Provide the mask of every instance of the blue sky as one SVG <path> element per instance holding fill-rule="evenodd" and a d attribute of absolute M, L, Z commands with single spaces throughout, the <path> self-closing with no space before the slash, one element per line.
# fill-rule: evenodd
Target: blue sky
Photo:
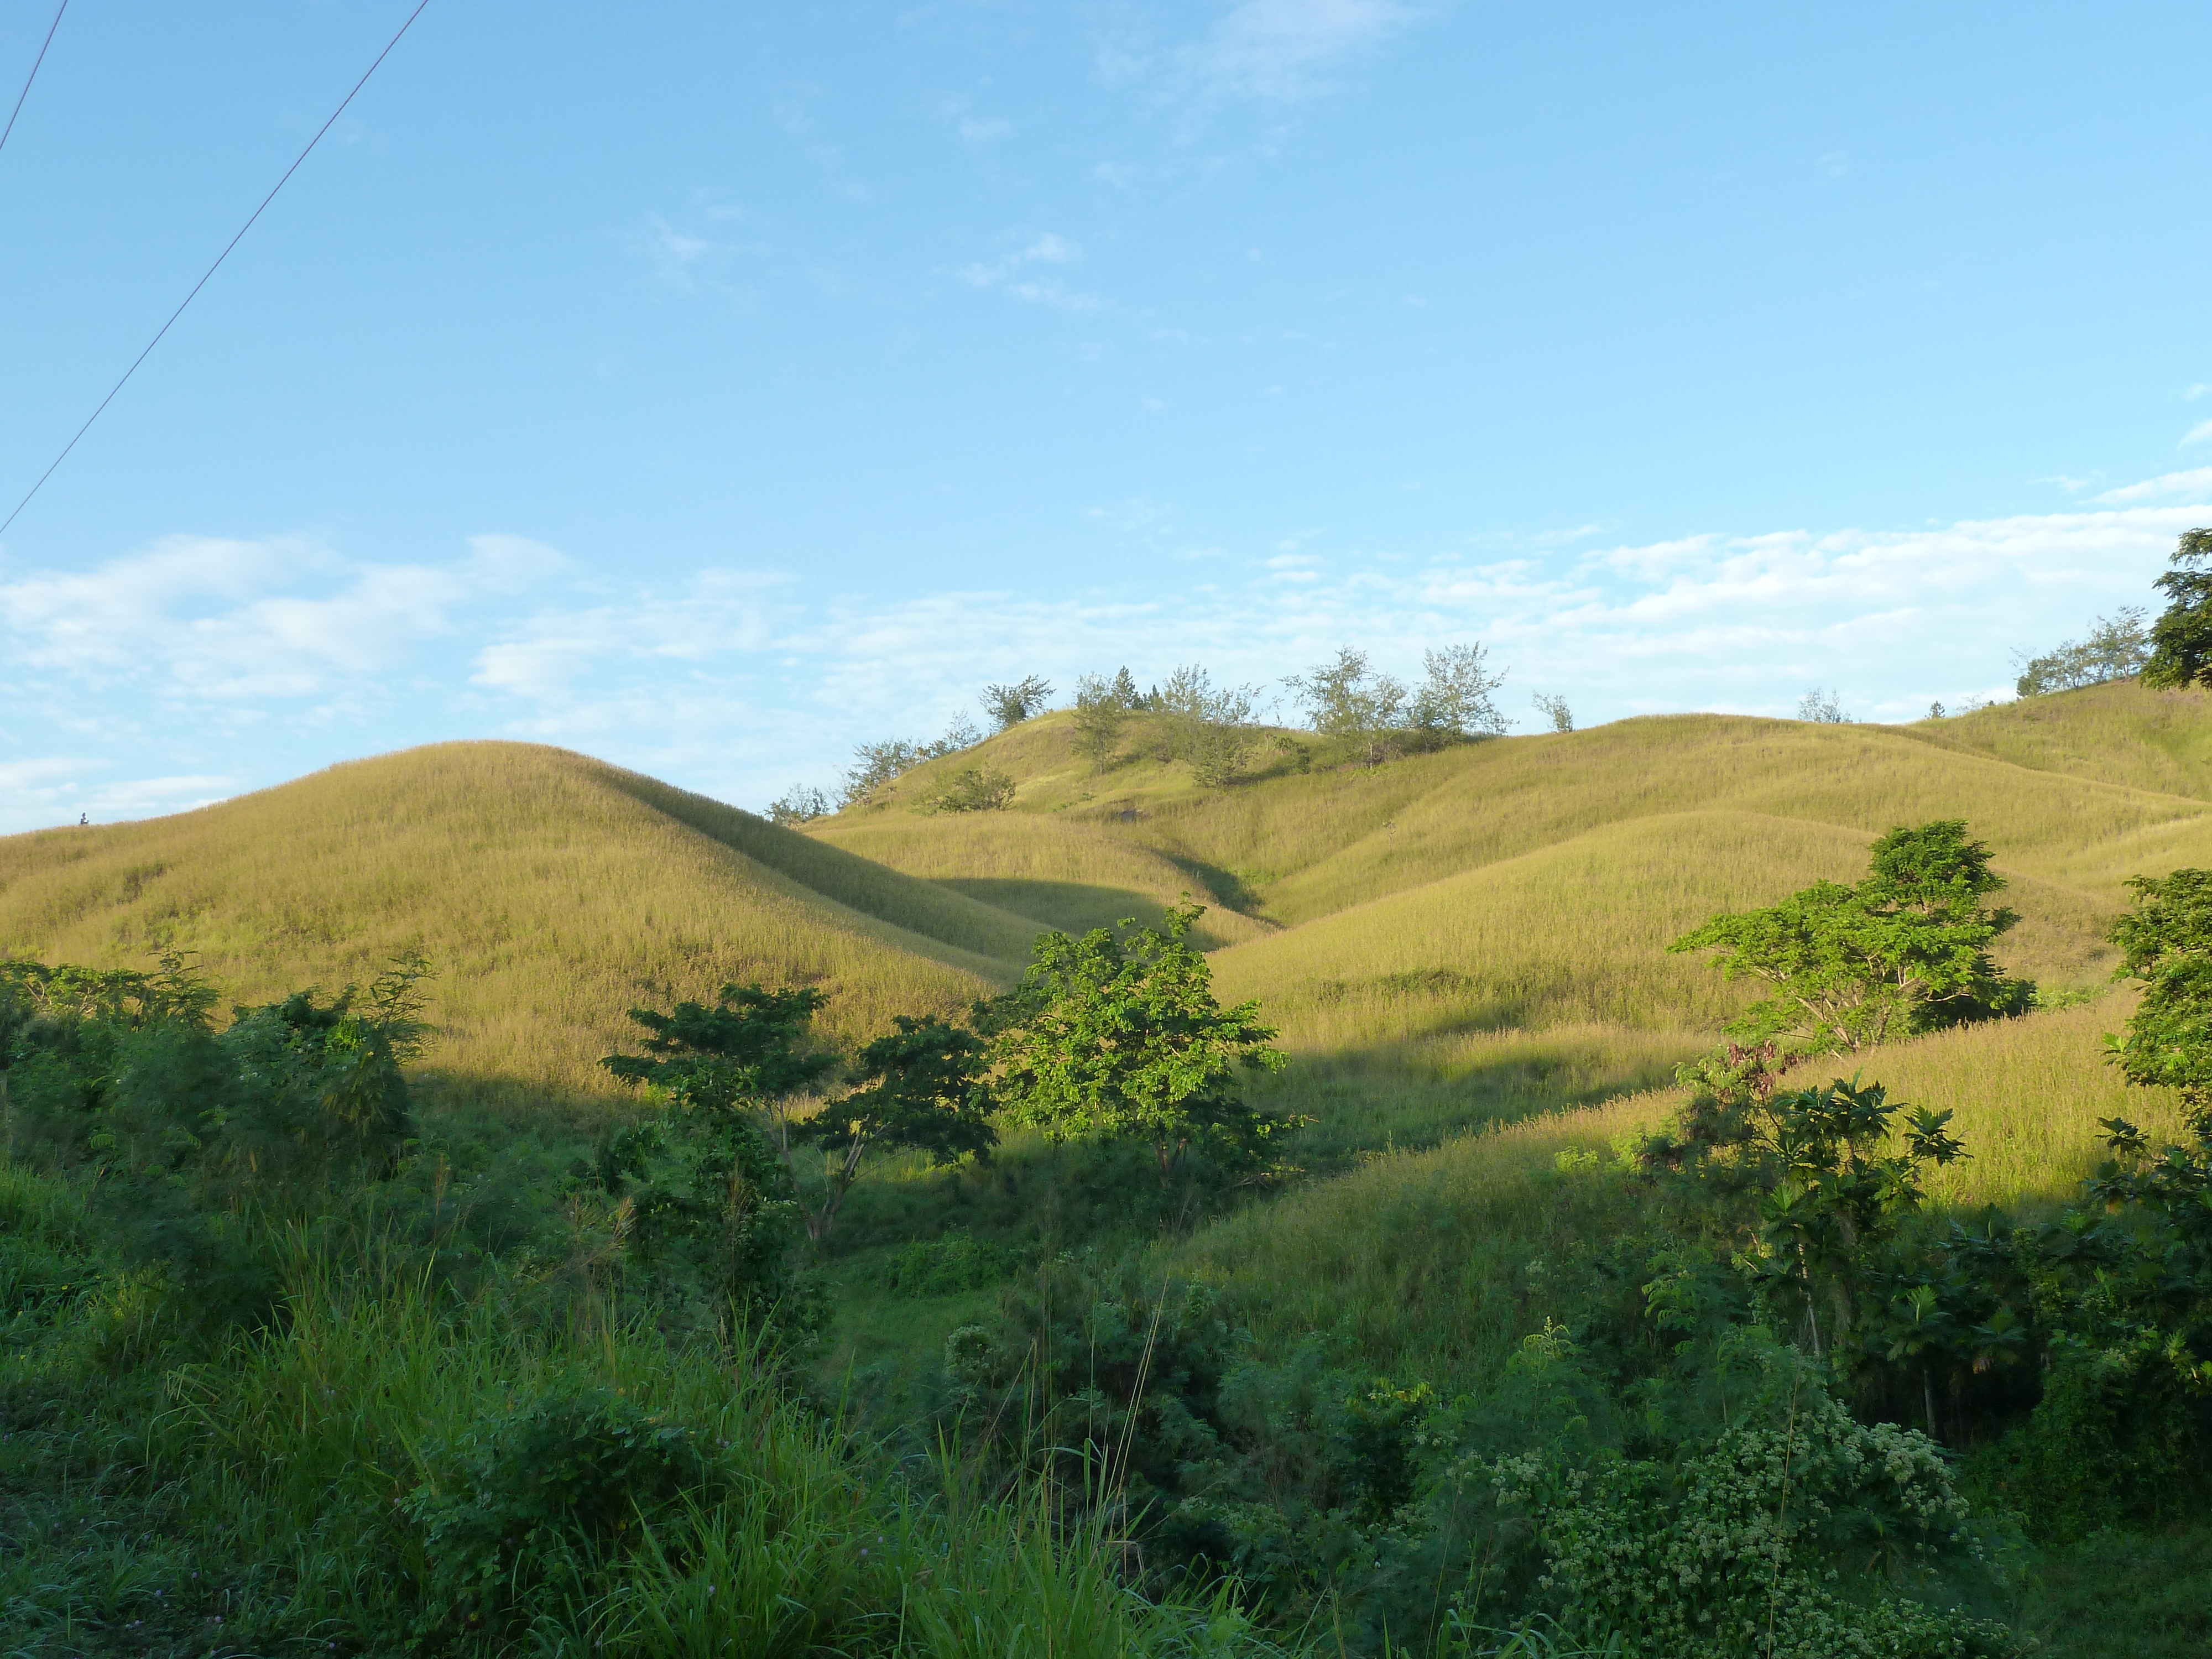
<path fill-rule="evenodd" d="M 1431 644 L 1481 639 L 1510 671 L 1503 706 L 1533 726 L 1532 692 L 1563 693 L 1583 723 L 1674 708 L 1787 713 L 1815 684 L 1868 720 L 2006 692 L 2016 648 L 2045 649 L 2148 590 L 2180 530 L 2212 520 L 2212 137 L 2200 115 L 2212 15 L 2203 5 L 1690 6 L 1346 0 L 626 6 L 437 0 L 93 431 L 0 541 L 0 830 L 174 810 L 361 755 L 451 737 L 515 737 L 572 745 L 753 806 L 795 781 L 832 784 L 855 741 L 940 731 L 986 680 L 1130 665 L 1141 680 L 1188 660 L 1266 687 L 1348 641 L 1402 669 Z M 411 9 L 411 0 L 72 0 L 0 166 L 0 513 L 26 489 Z M 11 103 L 53 13 L 43 0 L 0 5 L 0 92 Z"/>

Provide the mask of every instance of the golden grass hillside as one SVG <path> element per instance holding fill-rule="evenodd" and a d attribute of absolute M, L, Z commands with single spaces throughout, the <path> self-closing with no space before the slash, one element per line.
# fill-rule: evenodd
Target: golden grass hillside
<path fill-rule="evenodd" d="M 1212 906 L 1200 928 L 1228 996 L 1258 998 L 1300 1054 L 1363 1063 L 1385 1049 L 1443 1074 L 1498 1065 L 1546 1033 L 1573 1031 L 1581 1073 L 1632 1079 L 1703 1044 L 1742 1000 L 1699 962 L 1665 956 L 1666 940 L 1715 910 L 1769 902 L 1816 878 L 1856 875 L 1869 840 L 1893 823 L 1962 816 L 1991 843 L 2024 922 L 2004 945 L 2008 964 L 2057 988 L 2099 986 L 2111 960 L 2101 938 L 2130 875 L 2212 861 L 2212 746 L 2200 732 L 2206 702 L 2116 684 L 1899 729 L 1693 715 L 1633 720 L 1577 733 L 1480 741 L 1367 767 L 1311 734 L 1261 732 L 1247 781 L 1208 792 L 1156 752 L 1140 720 L 1103 773 L 1073 753 L 1072 717 L 1052 713 L 907 775 L 878 802 L 790 832 L 719 803 L 569 753 L 506 743 L 445 745 L 338 768 L 288 786 L 172 819 L 0 840 L 0 951 L 99 963 L 142 963 L 161 942 L 199 950 L 210 972 L 241 998 L 368 976 L 399 946 L 418 941 L 439 963 L 443 1066 L 531 1086 L 586 1087 L 631 1002 L 706 991 L 729 977 L 821 983 L 832 992 L 828 1030 L 853 1039 L 908 1007 L 950 1009 L 1018 973 L 1036 932 L 1154 916 L 1187 891 Z M 973 765 L 1004 771 L 1019 784 L 1012 811 L 933 814 L 925 804 L 952 773 Z"/>
<path fill-rule="evenodd" d="M 1366 767 L 1312 734 L 1261 732 L 1249 780 L 1227 790 L 1203 791 L 1152 752 L 1143 721 L 1133 723 L 1117 760 L 1101 775 L 1074 754 L 1072 717 L 1055 712 L 907 775 L 877 802 L 811 826 L 813 836 L 842 843 L 865 830 L 874 855 L 916 874 L 960 868 L 963 879 L 990 878 L 957 849 L 971 815 L 928 813 L 926 803 L 957 769 L 982 766 L 1006 773 L 1018 786 L 1008 817 L 1036 819 L 1022 855 L 1053 869 L 1053 880 L 1111 886 L 1126 883 L 1124 843 L 1207 881 L 1217 897 L 1255 918 L 1288 927 L 1630 820 L 1711 810 L 1749 811 L 1878 834 L 1895 823 L 1961 816 L 1990 840 L 2004 869 L 2082 890 L 2116 905 L 2126 875 L 2212 858 L 2212 699 L 2199 693 L 2156 693 L 2124 681 L 1904 727 L 1816 724 L 1714 715 L 1646 716 L 1574 733 L 1481 741 Z M 1304 744 L 1305 773 L 1273 745 L 1278 738 Z M 1056 857 L 1040 852 L 1041 839 L 1056 832 L 1065 842 Z"/>
<path fill-rule="evenodd" d="M 1149 925 L 1188 894 L 1211 905 L 1193 935 L 1201 948 L 1210 949 L 1273 933 L 1273 927 L 1213 902 L 1204 880 L 1156 850 L 1096 825 L 1016 812 L 985 812 L 927 818 L 883 815 L 820 830 L 815 839 L 1056 930 L 1078 933 L 1133 916 Z"/>
<path fill-rule="evenodd" d="M 2027 768 L 2204 799 L 2212 799 L 2212 693 L 2201 687 L 2149 692 L 2134 680 L 2118 681 L 1999 704 L 1959 717 L 1925 720 L 1901 729 L 1912 738 L 1956 751 L 1983 754 Z"/>
<path fill-rule="evenodd" d="M 1306 1054 L 1424 1047 L 1438 1055 L 1468 1033 L 1571 1025 L 1680 1034 L 1681 1053 L 1702 1045 L 1742 1000 L 1700 963 L 1664 956 L 1667 941 L 1717 910 L 1771 902 L 1817 878 L 1855 878 L 1872 839 L 1896 823 L 1963 817 L 1991 846 L 2023 921 L 2002 948 L 2007 965 L 2057 990 L 2100 987 L 2112 959 L 2103 938 L 2131 876 L 2212 860 L 2212 742 L 2201 733 L 2212 699 L 2147 692 L 2128 682 L 1899 728 L 1692 715 L 1634 719 L 1576 733 L 1482 741 L 1367 766 L 1309 733 L 1298 755 L 1262 732 L 1251 778 L 1229 790 L 1202 791 L 1154 752 L 1140 720 L 1104 773 L 1074 755 L 1072 718 L 1054 713 L 910 774 L 876 803 L 809 826 L 810 836 L 1060 927 L 1152 913 L 1184 884 L 1204 884 L 1219 981 L 1229 996 L 1258 998 Z M 933 814 L 926 804 L 957 769 L 1001 770 L 1018 782 L 1012 811 Z"/>
<path fill-rule="evenodd" d="M 341 766 L 280 787 L 173 817 L 106 827 L 41 832 L 0 839 L 0 955 L 139 967 L 162 945 L 198 951 L 203 968 L 228 994 L 249 1002 L 307 984 L 367 981 L 400 949 L 419 944 L 436 965 L 432 1013 L 447 1032 L 432 1060 L 437 1070 L 569 1096 L 605 1086 L 594 1062 L 627 1033 L 624 1010 L 641 1001 L 703 995 L 732 979 L 817 984 L 831 997 L 823 1025 L 848 1041 L 884 1029 L 894 1012 L 957 1010 L 1017 973 L 1035 924 L 640 776 L 562 750 L 509 743 L 450 744 Z"/>
<path fill-rule="evenodd" d="M 1684 1032 L 1691 1047 L 1701 1046 L 1749 1000 L 1747 987 L 1725 984 L 1704 957 L 1667 955 L 1668 942 L 1715 912 L 1767 904 L 1816 878 L 1853 881 L 1864 873 L 1871 835 L 1863 830 L 1754 812 L 1710 811 L 1654 815 L 1597 829 L 1215 953 L 1216 980 L 1225 998 L 1261 997 L 1294 1047 L 1310 1052 L 1417 1041 L 1455 1031 L 1595 1024 Z M 2017 875 L 2007 898 L 2031 919 L 2006 942 L 2008 965 L 2051 983 L 2087 978 L 2106 908 L 2091 896 Z"/>

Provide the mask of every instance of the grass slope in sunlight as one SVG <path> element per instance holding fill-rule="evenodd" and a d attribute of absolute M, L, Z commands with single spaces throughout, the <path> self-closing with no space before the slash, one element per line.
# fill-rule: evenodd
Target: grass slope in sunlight
<path fill-rule="evenodd" d="M 567 1095 L 601 1090 L 596 1060 L 628 1033 L 623 1011 L 638 1002 L 706 994 L 730 979 L 816 983 L 831 996 L 823 1024 L 833 1036 L 866 1039 L 900 1012 L 955 1011 L 1018 971 L 1035 924 L 649 780 L 556 749 L 491 743 L 442 745 L 337 767 L 285 786 L 187 814 L 110 827 L 49 831 L 0 839 L 0 953 L 102 965 L 142 966 L 163 945 L 193 951 L 226 995 L 251 1001 L 308 982 L 367 981 L 396 951 L 419 945 L 436 968 L 431 1014 L 446 1033 L 433 1058 L 439 1070 Z"/>

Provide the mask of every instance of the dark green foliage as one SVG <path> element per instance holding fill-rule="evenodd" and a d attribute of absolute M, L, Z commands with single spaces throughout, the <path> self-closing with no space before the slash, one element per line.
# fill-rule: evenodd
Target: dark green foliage
<path fill-rule="evenodd" d="M 896 1250 L 884 1270 L 884 1283 L 896 1296 L 916 1298 L 949 1296 L 983 1289 L 1009 1279 L 1026 1265 L 1021 1253 L 958 1230 L 936 1240 L 915 1240 Z"/>
<path fill-rule="evenodd" d="M 1853 886 L 1822 881 L 1766 909 L 1717 916 L 1669 945 L 1669 951 L 1713 949 L 1724 977 L 1748 975 L 1773 987 L 1773 994 L 1747 1010 L 1728 1030 L 1747 1047 L 1776 1042 L 1785 1058 L 1862 1050 L 1893 1036 L 2026 1011 L 2034 996 L 2033 984 L 2002 975 L 1990 957 L 1990 945 L 2016 923 L 2015 913 L 1983 902 L 2006 883 L 1991 871 L 1987 845 L 1968 838 L 1963 820 L 1936 820 L 1913 828 L 1895 827 L 1874 844 L 1868 878 Z"/>
<path fill-rule="evenodd" d="M 678 1099 L 655 1118 L 603 1139 L 590 1164 L 580 1164 L 573 1178 L 617 1204 L 617 1231 L 627 1223 L 628 1247 L 646 1297 L 666 1321 L 720 1325 L 732 1340 L 742 1332 L 787 1340 L 812 1334 L 827 1321 L 827 1299 L 796 1258 L 805 1235 L 805 1216 L 789 1168 L 751 1114 L 739 1107 Z M 692 1296 L 704 1302 L 696 1322 L 684 1319 L 679 1310 Z"/>
<path fill-rule="evenodd" d="M 1802 1318 L 1813 1354 L 1848 1346 L 1862 1335 L 1869 1273 L 1904 1220 L 1922 1205 L 1921 1173 L 1967 1155 L 1947 1129 L 1952 1113 L 1915 1108 L 1901 1126 L 1893 1122 L 1905 1103 L 1889 1100 L 1881 1085 L 1838 1080 L 1815 1089 L 1779 1091 L 1759 1063 L 1773 1056 L 1733 1048 L 1728 1055 L 1746 1074 L 1738 1087 L 1699 1093 L 1686 1109 L 1676 1131 L 1646 1142 L 1639 1155 L 1645 1168 L 1679 1176 L 1705 1209 L 1706 1217 L 1755 1278 Z"/>
<path fill-rule="evenodd" d="M 1055 932 L 1040 935 L 1021 986 L 977 1010 L 1001 1069 L 997 1092 L 1011 1120 L 1039 1127 L 1052 1139 L 1135 1139 L 1152 1146 L 1163 1183 L 1194 1146 L 1218 1164 L 1249 1167 L 1260 1163 L 1270 1137 L 1287 1123 L 1254 1108 L 1235 1086 L 1241 1074 L 1281 1068 L 1286 1060 L 1268 1044 L 1277 1033 L 1260 1020 L 1256 1001 L 1223 1010 L 1212 997 L 1209 963 L 1184 939 L 1204 907 L 1191 904 L 1170 909 L 1158 927 L 1139 927 L 1133 919 L 1074 938 Z"/>
<path fill-rule="evenodd" d="M 1425 1385 L 1358 1375 L 1312 1340 L 1274 1362 L 1255 1357 L 1227 1306 L 1203 1286 L 1148 1281 L 1133 1267 L 1066 1259 L 1010 1292 L 1000 1322 L 963 1328 L 946 1344 L 946 1412 L 969 1455 L 1011 1479 L 1051 1470 L 1068 1506 L 1125 1516 L 1151 1565 L 1231 1571 L 1285 1621 L 1314 1620 L 1351 1651 L 1485 1652 L 1483 1627 L 1547 1627 L 1597 1652 L 1613 1631 L 1627 1633 L 1627 1652 L 1680 1659 L 1735 1653 L 1826 1656 L 1866 1635 L 1877 1652 L 2002 1655 L 2017 1650 L 2002 1629 L 1942 1608 L 1959 1586 L 1986 1577 L 1963 1503 L 1939 1448 L 1915 1431 L 1856 1424 L 1828 1393 L 1822 1370 L 1746 1321 L 1757 1297 L 1696 1249 L 1650 1238 L 1603 1243 L 1545 1274 L 1546 1293 L 1588 1326 L 1592 1343 L 1547 1319 L 1486 1389 L 1445 1401 Z"/>
<path fill-rule="evenodd" d="M 714 1007 L 684 1001 L 668 1014 L 634 1008 L 629 1017 L 648 1032 L 646 1056 L 610 1055 L 601 1062 L 615 1076 L 646 1085 L 658 1115 L 606 1138 L 578 1178 L 626 1207 L 632 1244 L 653 1296 L 665 1303 L 693 1285 L 728 1331 L 775 1332 L 787 1338 L 818 1331 L 828 1314 L 823 1294 L 799 1270 L 793 1255 L 807 1229 L 787 1158 L 790 1125 L 782 1110 L 793 1093 L 817 1085 L 837 1066 L 835 1054 L 811 1047 L 811 1019 L 826 999 L 810 987 L 770 991 L 747 984 L 724 986 Z M 763 1113 L 772 1115 L 775 1139 L 761 1124 Z"/>
<path fill-rule="evenodd" d="M 429 1572 L 417 1636 L 432 1648 L 510 1632 L 532 1604 L 547 1597 L 576 1599 L 605 1556 L 638 1549 L 654 1524 L 681 1498 L 709 1504 L 718 1497 L 713 1468 L 689 1431 L 606 1387 L 569 1384 L 480 1420 L 430 1459 L 434 1475 L 409 1493 L 400 1506 L 420 1534 Z"/>
<path fill-rule="evenodd" d="M 2212 529 L 2198 528 L 2184 532 L 2171 559 L 2172 568 L 2154 584 L 2168 597 L 2168 607 L 2151 627 L 2152 655 L 2142 671 L 2143 684 L 2153 688 L 2177 688 L 2212 682 Z"/>
<path fill-rule="evenodd" d="M 2144 980 L 2144 992 L 2124 1039 L 2107 1043 L 2129 1083 L 2143 1086 L 2167 1086 L 2179 1090 L 2191 1119 L 2201 1127 L 2212 1127 L 2212 872 L 2182 868 L 2162 878 L 2136 877 L 2129 882 L 2137 908 L 2115 923 L 2112 936 L 2124 955 L 2116 975 Z"/>
<path fill-rule="evenodd" d="M 803 1126 L 803 1134 L 837 1157 L 829 1173 L 829 1196 L 808 1225 L 817 1239 L 830 1235 L 844 1197 L 858 1176 L 865 1157 L 872 1147 L 922 1152 L 934 1166 L 951 1166 L 969 1157 L 986 1158 L 999 1136 L 988 1120 L 993 1104 L 985 1074 L 989 1061 L 986 1045 L 972 1034 L 938 1021 L 900 1015 L 894 1033 L 874 1039 L 861 1050 L 854 1070 L 860 1088 L 826 1105 Z"/>
<path fill-rule="evenodd" d="M 633 1007 L 628 1018 L 651 1034 L 641 1042 L 646 1055 L 608 1055 L 600 1064 L 624 1081 L 642 1084 L 682 1106 L 717 1110 L 771 1106 L 813 1086 L 836 1067 L 836 1055 L 811 1047 L 811 1022 L 827 998 L 810 987 L 768 991 L 757 984 L 724 985 L 714 1007 L 684 1000 L 668 1013 Z"/>
<path fill-rule="evenodd" d="M 276 1291 L 270 1224 L 322 1212 L 341 1194 L 391 1176 L 412 1131 L 411 1106 L 400 1066 L 426 1042 L 418 988 L 427 964 L 405 957 L 363 994 L 349 986 L 326 1004 L 307 991 L 258 1009 L 236 1008 L 228 1028 L 217 1033 L 209 1019 L 216 995 L 173 957 L 153 975 L 11 963 L 1 969 L 0 1113 L 9 1153 L 83 1181 L 88 1202 L 133 1266 L 159 1269 L 195 1286 L 194 1314 L 216 1324 L 265 1312 Z"/>

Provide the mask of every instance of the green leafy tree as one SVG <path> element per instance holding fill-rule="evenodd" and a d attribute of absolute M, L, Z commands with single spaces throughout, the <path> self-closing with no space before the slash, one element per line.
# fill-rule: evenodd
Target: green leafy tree
<path fill-rule="evenodd" d="M 1534 705 L 1548 719 L 1551 730 L 1556 733 L 1571 733 L 1576 729 L 1573 716 L 1563 695 L 1538 693 L 1533 696 Z"/>
<path fill-rule="evenodd" d="M 2033 998 L 2033 984 L 2004 975 L 1990 958 L 1990 945 L 2017 922 L 2015 913 L 1983 902 L 2006 883 L 1990 870 L 1987 845 L 1968 838 L 1963 819 L 1894 828 L 1874 844 L 1869 876 L 1855 886 L 1822 880 L 1766 909 L 1717 915 L 1668 945 L 1670 952 L 1714 950 L 1724 977 L 1750 976 L 1773 988 L 1728 1028 L 1747 1045 L 1776 1041 L 1788 1056 L 1860 1051 L 1889 1038 L 1960 1022 L 2023 1012 Z"/>
<path fill-rule="evenodd" d="M 1432 746 L 1440 741 L 1503 732 L 1506 723 L 1491 698 L 1504 675 L 1488 672 L 1485 647 L 1477 642 L 1424 652 L 1425 680 L 1412 690 L 1394 677 L 1373 670 L 1368 654 L 1347 645 L 1338 648 L 1334 659 L 1284 682 L 1304 704 L 1313 730 L 1356 744 L 1368 764 L 1376 765 L 1406 749 Z"/>
<path fill-rule="evenodd" d="M 2106 1037 L 2107 1050 L 2130 1085 L 2172 1087 L 2179 1091 L 2191 1121 L 2200 1132 L 2212 1131 L 2212 871 L 2181 868 L 2163 878 L 2135 877 L 2129 883 L 2137 908 L 2116 923 L 2110 936 L 2124 954 L 2115 976 L 2139 978 L 2146 987 L 2124 1038 Z"/>
<path fill-rule="evenodd" d="M 2212 682 L 2212 528 L 2196 528 L 2183 533 L 2170 562 L 2172 568 L 2154 584 L 2168 597 L 2168 606 L 2150 629 L 2152 653 L 2142 673 L 2144 685 L 2154 688 L 2177 688 Z"/>
<path fill-rule="evenodd" d="M 1430 736 L 1465 738 L 1483 735 L 1503 735 L 1507 724 L 1491 696 L 1504 684 L 1505 671 L 1489 672 L 1485 646 L 1478 643 L 1451 645 L 1424 653 L 1424 680 L 1412 697 L 1407 722 L 1415 731 Z"/>
<path fill-rule="evenodd" d="M 1206 787 L 1224 787 L 1237 780 L 1259 738 L 1254 725 L 1257 693 L 1251 686 L 1215 686 L 1207 670 L 1195 664 L 1178 666 L 1146 701 L 1159 722 L 1161 757 L 1188 764 L 1195 781 Z"/>
<path fill-rule="evenodd" d="M 1075 714 L 1076 751 L 1091 762 L 1095 772 L 1103 773 L 1112 762 L 1126 726 L 1138 707 L 1139 697 L 1126 666 L 1113 677 L 1089 674 L 1078 678 Z"/>
<path fill-rule="evenodd" d="M 1775 1050 L 1735 1051 L 1737 1081 L 1696 1096 L 1674 1131 L 1644 1143 L 1640 1161 L 1650 1170 L 1665 1169 L 1690 1176 L 1708 1202 L 1735 1219 L 1748 1266 L 1802 1309 L 1814 1353 L 1850 1342 L 1859 1324 L 1863 1289 L 1883 1246 L 1923 1201 L 1922 1172 L 1967 1156 L 1948 1129 L 1952 1112 L 1913 1108 L 1900 1125 L 1895 1121 L 1905 1103 L 1890 1100 L 1881 1085 L 1838 1079 L 1815 1089 L 1782 1091 L 1773 1087 Z"/>
<path fill-rule="evenodd" d="M 1270 1137 L 1291 1121 L 1255 1110 L 1235 1086 L 1241 1074 L 1279 1069 L 1287 1061 L 1270 1043 L 1277 1032 L 1261 1020 L 1256 1001 L 1223 1010 L 1212 994 L 1209 963 L 1185 939 L 1204 908 L 1194 903 L 1170 909 L 1158 927 L 1139 927 L 1133 920 L 1075 937 L 1054 931 L 1036 940 L 1031 964 L 1019 987 L 981 1008 L 1000 1070 L 997 1092 L 1008 1118 L 1041 1128 L 1052 1139 L 1134 1139 L 1152 1146 L 1164 1185 L 1194 1146 L 1228 1163 L 1256 1161 Z"/>
<path fill-rule="evenodd" d="M 1372 670 L 1368 654 L 1348 645 L 1339 647 L 1334 660 L 1285 679 L 1285 684 L 1304 704 L 1311 728 L 1322 734 L 1356 744 L 1370 766 L 1387 759 L 1409 722 L 1409 694 L 1401 681 Z"/>
<path fill-rule="evenodd" d="M 803 1332 L 817 1328 L 826 1314 L 819 1296 L 799 1274 L 791 1257 L 804 1229 L 804 1214 L 788 1164 L 792 1097 L 820 1085 L 837 1060 L 811 1044 L 811 1018 L 827 999 L 811 987 L 769 990 L 747 983 L 723 987 L 714 1006 L 685 1000 L 666 1013 L 634 1007 L 629 1018 L 647 1031 L 641 1055 L 611 1054 L 600 1062 L 613 1075 L 647 1088 L 659 1115 L 603 1141 L 589 1174 L 609 1195 L 628 1203 L 633 1245 L 649 1273 L 697 1279 L 738 1328 Z"/>
<path fill-rule="evenodd" d="M 1003 732 L 1025 720 L 1046 708 L 1053 689 L 1050 684 L 1040 676 L 1031 675 L 1012 684 L 993 684 L 987 686 L 982 701 L 987 713 L 991 716 L 998 731 Z"/>
<path fill-rule="evenodd" d="M 986 1079 L 989 1060 L 988 1047 L 973 1034 L 943 1022 L 895 1016 L 896 1031 L 871 1042 L 859 1054 L 854 1075 L 862 1086 L 823 1108 L 804 1125 L 804 1133 L 831 1155 L 826 1200 L 808 1220 L 808 1231 L 817 1240 L 829 1237 L 847 1194 L 860 1177 L 865 1159 L 872 1151 L 908 1150 L 925 1153 L 933 1165 L 951 1166 L 970 1156 L 985 1158 L 999 1138 L 989 1120 L 994 1106 Z"/>
<path fill-rule="evenodd" d="M 828 999 L 814 988 L 787 988 L 773 991 L 749 983 L 724 985 L 712 1006 L 687 1000 L 667 1013 L 633 1007 L 628 1018 L 650 1034 L 641 1041 L 643 1055 L 607 1055 L 600 1064 L 618 1079 L 644 1085 L 684 1109 L 767 1113 L 775 1121 L 779 1151 L 788 1151 L 788 1104 L 793 1097 L 817 1087 L 837 1066 L 836 1055 L 813 1046 L 811 1021 Z"/>

